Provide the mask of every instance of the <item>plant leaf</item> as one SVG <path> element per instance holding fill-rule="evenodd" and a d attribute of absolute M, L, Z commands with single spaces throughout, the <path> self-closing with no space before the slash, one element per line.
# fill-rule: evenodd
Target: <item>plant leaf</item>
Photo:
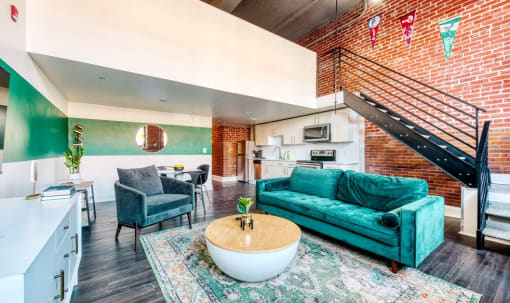
<path fill-rule="evenodd" d="M 237 209 L 239 213 L 244 214 L 246 213 L 246 208 L 245 210 L 244 204 L 243 206 L 240 202 L 237 206 Z"/>

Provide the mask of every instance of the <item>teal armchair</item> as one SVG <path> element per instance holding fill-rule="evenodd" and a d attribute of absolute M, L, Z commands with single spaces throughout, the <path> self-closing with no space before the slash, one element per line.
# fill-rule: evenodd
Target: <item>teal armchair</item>
<path fill-rule="evenodd" d="M 115 238 L 117 241 L 122 227 L 135 228 L 135 251 L 139 250 L 139 238 L 141 229 L 159 223 L 161 228 L 161 222 L 171 218 L 187 214 L 190 230 L 192 226 L 191 215 L 194 204 L 194 189 L 192 184 L 174 179 L 165 177 L 160 177 L 154 165 L 149 167 L 136 169 L 118 169 L 119 179 L 114 185 L 118 224 Z"/>

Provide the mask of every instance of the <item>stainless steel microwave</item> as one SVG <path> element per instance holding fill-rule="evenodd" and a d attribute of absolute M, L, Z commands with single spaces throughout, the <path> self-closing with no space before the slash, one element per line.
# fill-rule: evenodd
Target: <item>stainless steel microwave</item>
<path fill-rule="evenodd" d="M 328 123 L 329 124 L 324 124 L 309 126 L 304 127 L 303 136 L 303 140 L 306 142 L 330 142 L 330 124 Z"/>

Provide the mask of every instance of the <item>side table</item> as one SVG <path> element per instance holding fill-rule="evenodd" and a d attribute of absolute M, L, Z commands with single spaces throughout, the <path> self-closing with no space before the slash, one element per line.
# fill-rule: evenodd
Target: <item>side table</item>
<path fill-rule="evenodd" d="M 91 226 L 91 221 L 89 203 L 89 195 L 88 190 L 90 187 L 91 191 L 91 197 L 93 207 L 94 221 L 95 221 L 97 217 L 96 215 L 95 196 L 94 192 L 93 181 L 82 181 L 78 184 L 74 184 L 75 186 L 76 191 L 80 192 L 84 194 L 85 202 L 85 207 L 82 207 L 82 211 L 86 211 L 87 213 L 88 225 L 81 226 L 83 227 L 81 228 L 87 228 L 90 232 Z"/>

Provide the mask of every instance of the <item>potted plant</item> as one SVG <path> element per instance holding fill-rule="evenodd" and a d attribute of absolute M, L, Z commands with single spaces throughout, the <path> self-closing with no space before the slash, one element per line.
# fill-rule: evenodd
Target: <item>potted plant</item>
<path fill-rule="evenodd" d="M 69 170 L 69 179 L 74 180 L 79 180 L 80 178 L 80 173 L 79 168 L 81 159 L 84 153 L 84 148 L 85 147 L 81 146 L 74 150 L 72 149 L 74 148 L 69 147 L 67 152 L 64 153 L 66 160 L 64 163 L 65 165 Z"/>
<path fill-rule="evenodd" d="M 253 221 L 249 212 L 250 208 L 253 203 L 252 199 L 247 197 L 239 197 L 238 200 L 239 202 L 237 206 L 237 210 L 242 214 L 241 219 L 241 227 L 244 231 L 247 222 L 250 226 L 252 230 L 253 228 Z"/>

